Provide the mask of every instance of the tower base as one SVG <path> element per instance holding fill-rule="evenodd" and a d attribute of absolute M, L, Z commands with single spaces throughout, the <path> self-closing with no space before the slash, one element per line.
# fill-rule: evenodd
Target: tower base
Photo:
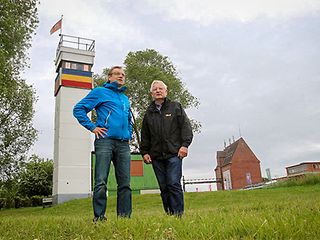
<path fill-rule="evenodd" d="M 75 194 L 58 194 L 53 196 L 53 204 L 58 204 L 72 200 L 77 199 L 90 198 L 91 196 L 91 194 L 79 194 L 73 193 Z"/>

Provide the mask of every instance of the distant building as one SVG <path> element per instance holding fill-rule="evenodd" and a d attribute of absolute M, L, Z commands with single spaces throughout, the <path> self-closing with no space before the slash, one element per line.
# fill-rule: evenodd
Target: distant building
<path fill-rule="evenodd" d="M 287 176 L 290 177 L 301 175 L 308 173 L 320 172 L 320 161 L 316 162 L 305 162 L 295 165 L 291 165 L 293 166 L 286 167 Z"/>
<path fill-rule="evenodd" d="M 222 179 L 222 182 L 217 182 L 217 190 L 241 189 L 247 186 L 254 184 L 260 183 L 263 181 L 261 176 L 260 163 L 259 159 L 255 155 L 242 137 L 234 142 L 228 146 L 227 145 L 223 151 L 217 151 L 217 166 L 215 169 L 216 179 Z"/>

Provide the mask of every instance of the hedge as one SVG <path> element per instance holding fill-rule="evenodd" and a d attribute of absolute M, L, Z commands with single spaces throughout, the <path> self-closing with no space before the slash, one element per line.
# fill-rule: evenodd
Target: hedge
<path fill-rule="evenodd" d="M 21 197 L 17 196 L 13 198 L 0 198 L 0 209 L 5 208 L 14 208 L 27 207 L 31 207 L 42 206 L 42 198 L 43 200 L 44 196 L 33 196 L 29 198 L 27 197 Z"/>

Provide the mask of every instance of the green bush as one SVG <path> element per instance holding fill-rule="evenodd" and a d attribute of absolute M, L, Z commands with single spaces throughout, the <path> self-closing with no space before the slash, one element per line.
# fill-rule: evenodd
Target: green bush
<path fill-rule="evenodd" d="M 23 198 L 24 197 L 18 197 L 20 196 L 14 198 L 15 204 L 15 208 L 26 207 L 31 207 L 32 205 L 32 204 L 31 200 L 27 197 Z"/>
<path fill-rule="evenodd" d="M 15 207 L 15 203 L 14 198 L 6 198 L 5 202 L 5 206 L 3 207 L 8 208 L 14 208 Z"/>
<path fill-rule="evenodd" d="M 308 175 L 304 181 L 304 184 L 307 185 L 311 185 L 320 184 L 320 174 L 308 174 Z"/>
<path fill-rule="evenodd" d="M 31 207 L 42 206 L 42 201 L 43 197 L 41 196 L 33 196 L 30 198 L 17 196 L 13 198 L 10 197 L 6 198 L 0 198 L 0 209 L 5 208 L 16 208 L 27 207 Z"/>
<path fill-rule="evenodd" d="M 274 187 L 289 187 L 298 186 L 311 185 L 320 184 L 320 174 L 304 174 L 306 175 L 295 176 L 297 177 L 292 177 L 285 181 L 279 182 L 272 186 Z"/>
<path fill-rule="evenodd" d="M 5 181 L 0 181 L 0 197 L 3 198 L 14 198 L 14 197 L 19 195 L 19 181 L 16 179 L 9 179 Z"/>
<path fill-rule="evenodd" d="M 29 199 L 31 200 L 31 205 L 34 207 L 38 206 L 42 206 L 42 202 L 43 196 L 33 196 Z"/>
<path fill-rule="evenodd" d="M 5 205 L 6 199 L 4 198 L 0 198 L 0 210 L 5 207 Z"/>
<path fill-rule="evenodd" d="M 20 208 L 22 205 L 22 198 L 18 196 L 14 198 L 15 207 L 14 205 L 15 208 Z"/>
<path fill-rule="evenodd" d="M 23 199 L 22 203 L 23 207 L 32 207 L 32 203 L 30 198 L 27 197 Z"/>
<path fill-rule="evenodd" d="M 29 160 L 25 167 L 21 172 L 19 176 L 20 177 L 19 188 L 20 186 L 19 192 L 24 196 L 32 197 L 33 196 L 47 196 L 52 194 L 53 166 L 53 160 L 46 160 L 35 155 L 32 155 Z"/>

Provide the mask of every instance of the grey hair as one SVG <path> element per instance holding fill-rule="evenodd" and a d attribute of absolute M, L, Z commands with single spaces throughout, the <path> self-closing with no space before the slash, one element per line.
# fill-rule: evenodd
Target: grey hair
<path fill-rule="evenodd" d="M 158 83 L 163 85 L 165 89 L 166 90 L 167 90 L 167 86 L 163 81 L 159 80 L 154 80 L 151 85 L 150 90 L 151 93 L 154 85 L 154 84 Z"/>

